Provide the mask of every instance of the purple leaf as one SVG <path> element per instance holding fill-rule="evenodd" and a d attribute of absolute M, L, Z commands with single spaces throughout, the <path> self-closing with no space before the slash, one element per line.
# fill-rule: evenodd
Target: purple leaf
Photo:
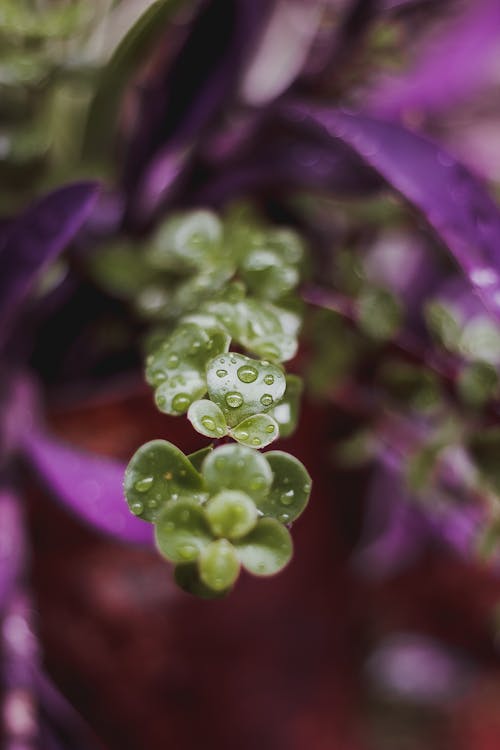
<path fill-rule="evenodd" d="M 60 502 L 70 511 L 95 529 L 110 535 L 121 541 L 148 544 L 152 544 L 152 526 L 132 516 L 125 501 L 122 488 L 125 465 L 114 459 L 95 455 L 75 448 L 47 434 L 34 430 L 23 435 L 22 448 L 25 456 L 38 473 L 42 481 Z"/>
<path fill-rule="evenodd" d="M 500 5 L 498 0 L 475 0 L 464 7 L 464 12 L 445 25 L 443 30 L 436 34 L 421 47 L 416 61 L 410 70 L 396 77 L 382 81 L 369 96 L 372 111 L 383 117 L 396 117 L 406 110 L 429 112 L 439 111 L 463 99 L 486 82 L 487 78 L 493 79 L 500 42 L 498 32 L 500 25 Z"/>
<path fill-rule="evenodd" d="M 366 115 L 297 104 L 288 105 L 287 112 L 295 118 L 302 117 L 304 127 L 315 127 L 331 140 L 333 148 L 339 141 L 348 145 L 385 179 L 395 189 L 421 212 L 443 241 L 493 314 L 500 318 L 500 212 L 484 187 L 467 169 L 436 144 L 408 130 L 399 124 L 385 122 Z"/>
<path fill-rule="evenodd" d="M 0 493 L 0 611 L 4 610 L 7 603 L 21 574 L 25 560 L 25 542 L 23 524 L 18 499 L 9 489 L 1 488 Z"/>
<path fill-rule="evenodd" d="M 98 186 L 94 183 L 76 183 L 61 188 L 40 199 L 9 224 L 0 241 L 0 264 L 2 271 L 0 278 L 0 343 L 4 342 L 9 332 L 9 326 L 19 307 L 31 290 L 42 268 L 56 258 L 75 236 L 90 213 L 97 197 Z"/>

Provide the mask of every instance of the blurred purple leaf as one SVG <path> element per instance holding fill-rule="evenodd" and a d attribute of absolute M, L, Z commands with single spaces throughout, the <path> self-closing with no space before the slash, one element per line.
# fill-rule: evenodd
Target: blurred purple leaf
<path fill-rule="evenodd" d="M 78 449 L 38 430 L 33 430 L 24 435 L 22 441 L 22 450 L 27 459 L 37 472 L 41 480 L 54 495 L 68 510 L 94 528 L 121 541 L 148 544 L 152 544 L 152 527 L 131 515 L 123 495 L 123 479 L 126 465 L 115 459 L 95 455 Z"/>
<path fill-rule="evenodd" d="M 179 177 L 183 172 L 193 147 L 200 135 L 236 94 L 240 77 L 275 4 L 269 0 L 220 0 L 206 3 L 193 21 L 174 63 L 170 65 L 160 64 L 150 79 L 142 83 L 138 110 L 140 114 L 128 145 L 123 176 L 123 182 L 130 197 L 128 216 L 133 221 L 147 221 L 166 197 L 175 189 Z M 207 28 L 212 30 L 207 36 Z"/>
<path fill-rule="evenodd" d="M 29 293 L 43 267 L 57 257 L 75 236 L 89 215 L 97 198 L 98 188 L 96 183 L 87 182 L 67 185 L 38 200 L 8 225 L 0 240 L 0 263 L 2 270 L 0 277 L 0 316 L 2 323 L 0 330 L 0 344 L 4 342 L 9 333 L 9 326 L 19 307 Z"/>
<path fill-rule="evenodd" d="M 396 118 L 407 110 L 428 113 L 442 110 L 469 96 L 475 90 L 485 83 L 488 77 L 493 78 L 500 45 L 498 30 L 500 26 L 500 3 L 496 0 L 476 0 L 472 3 L 466 4 L 463 12 L 452 20 L 442 22 L 442 30 L 422 45 L 416 60 L 410 70 L 396 77 L 382 80 L 368 96 L 371 110 L 379 116 Z"/>
<path fill-rule="evenodd" d="M 25 559 L 25 542 L 23 524 L 18 498 L 7 488 L 0 488 L 0 611 L 3 611 L 21 575 Z"/>
<path fill-rule="evenodd" d="M 301 117 L 304 127 L 315 126 L 332 140 L 332 147 L 336 148 L 338 141 L 348 145 L 385 179 L 388 183 L 421 212 L 443 241 L 493 314 L 500 318 L 500 211 L 482 184 L 461 164 L 436 144 L 396 123 L 388 123 L 363 114 L 351 113 L 296 103 L 287 106 L 286 111 L 294 118 Z"/>

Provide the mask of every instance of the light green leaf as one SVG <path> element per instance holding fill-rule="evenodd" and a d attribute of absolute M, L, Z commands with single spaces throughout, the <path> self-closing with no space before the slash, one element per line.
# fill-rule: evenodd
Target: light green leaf
<path fill-rule="evenodd" d="M 218 447 L 205 459 L 202 469 L 202 474 L 205 480 L 207 488 L 210 493 L 216 493 L 222 490 L 230 489 L 239 490 L 246 493 L 256 502 L 266 496 L 272 483 L 273 477 L 269 464 L 263 455 L 252 449 L 239 445 L 234 444 Z"/>
<path fill-rule="evenodd" d="M 260 520 L 252 531 L 242 539 L 234 543 L 237 553 L 242 565 L 250 572 L 259 576 L 267 576 L 272 575 L 282 570 L 291 559 L 293 551 L 292 539 L 287 529 L 279 522 L 271 518 L 265 518 Z"/>
<path fill-rule="evenodd" d="M 229 591 L 216 591 L 208 587 L 201 579 L 198 564 L 196 563 L 181 563 L 176 565 L 174 571 L 174 577 L 175 581 L 180 588 L 187 593 L 202 599 L 217 599 L 222 597 Z"/>
<path fill-rule="evenodd" d="M 198 559 L 200 553 L 213 539 L 202 507 L 191 500 L 180 499 L 165 506 L 159 516 L 155 526 L 155 538 L 156 544 L 161 554 L 172 562 L 179 563 L 193 562 Z"/>
<path fill-rule="evenodd" d="M 202 399 L 192 403 L 188 410 L 187 417 L 195 429 L 202 434 L 214 438 L 220 438 L 227 434 L 228 430 L 224 415 L 220 408 L 210 400 Z"/>
<path fill-rule="evenodd" d="M 246 418 L 231 431 L 232 438 L 243 444 L 260 450 L 271 443 L 279 437 L 279 428 L 277 422 L 268 414 L 256 414 Z"/>
<path fill-rule="evenodd" d="M 191 463 L 197 472 L 201 473 L 201 469 L 203 462 L 208 455 L 212 452 L 213 448 L 213 444 L 202 448 L 188 455 L 187 458 Z"/>
<path fill-rule="evenodd" d="M 223 490 L 209 500 L 204 508 L 210 526 L 215 536 L 231 539 L 238 539 L 248 533 L 256 524 L 258 515 L 255 503 L 246 493 L 236 490 Z"/>
<path fill-rule="evenodd" d="M 282 369 L 271 363 L 251 359 L 243 355 L 230 352 L 229 353 L 211 360 L 207 366 L 207 385 L 210 397 L 222 410 L 229 425 L 234 426 L 249 416 L 267 411 L 282 398 L 286 385 L 285 377 Z"/>
<path fill-rule="evenodd" d="M 211 589 L 217 592 L 221 592 L 225 591 L 235 583 L 240 571 L 240 563 L 233 545 L 225 539 L 220 539 L 213 542 L 203 549 L 198 560 L 198 565 L 202 582 Z"/>
<path fill-rule="evenodd" d="M 259 510 L 266 516 L 270 516 L 284 523 L 289 523 L 295 520 L 304 510 L 308 502 L 311 489 L 311 478 L 302 463 L 292 455 L 281 451 L 272 451 L 264 454 L 273 472 L 273 483 L 269 494 L 257 503 Z"/>
<path fill-rule="evenodd" d="M 359 324 L 363 331 L 372 338 L 381 341 L 389 340 L 396 335 L 402 323 L 403 313 L 399 300 L 388 290 L 380 288 L 369 288 L 362 291 L 358 301 Z"/>
<path fill-rule="evenodd" d="M 222 237 L 222 225 L 216 214 L 207 210 L 198 210 L 173 216 L 161 225 L 155 234 L 152 243 L 148 248 L 147 257 L 152 266 L 159 269 L 179 271 L 179 269 L 199 269 L 205 267 L 215 247 L 220 244 Z"/>
<path fill-rule="evenodd" d="M 138 449 L 130 461 L 125 472 L 124 489 L 128 504 L 133 513 L 144 520 L 154 522 L 157 518 L 159 513 L 168 501 L 175 500 L 182 495 L 190 495 L 199 500 L 203 499 L 203 483 L 202 476 L 198 473 L 185 455 L 175 445 L 163 440 L 154 440 L 145 444 Z"/>

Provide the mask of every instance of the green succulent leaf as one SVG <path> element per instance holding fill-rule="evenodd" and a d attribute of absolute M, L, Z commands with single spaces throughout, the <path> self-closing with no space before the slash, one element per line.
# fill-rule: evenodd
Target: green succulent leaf
<path fill-rule="evenodd" d="M 145 287 L 154 282 L 156 273 L 147 266 L 142 255 L 135 246 L 124 242 L 118 242 L 98 249 L 89 259 L 89 267 L 93 276 L 100 285 L 118 297 L 128 299 L 135 296 Z"/>
<path fill-rule="evenodd" d="M 231 543 L 225 539 L 220 539 L 211 543 L 202 550 L 198 562 L 201 581 L 209 588 L 217 592 L 221 592 L 225 591 L 233 585 L 238 577 L 240 570 L 240 563 L 235 549 Z"/>
<path fill-rule="evenodd" d="M 159 516 L 155 525 L 155 540 L 160 553 L 170 561 L 176 563 L 192 562 L 198 559 L 200 553 L 213 539 L 203 508 L 193 500 L 180 499 L 166 505 Z"/>
<path fill-rule="evenodd" d="M 261 449 L 267 446 L 279 437 L 279 428 L 276 420 L 268 414 L 256 414 L 246 418 L 234 428 L 231 432 L 232 437 L 240 443 L 254 448 Z"/>
<path fill-rule="evenodd" d="M 188 411 L 187 416 L 195 430 L 206 436 L 214 438 L 220 438 L 227 434 L 228 430 L 225 418 L 223 412 L 216 404 L 206 398 L 192 403 Z"/>
<path fill-rule="evenodd" d="M 486 362 L 478 361 L 465 366 L 460 373 L 457 384 L 458 391 L 463 401 L 471 406 L 480 407 L 496 396 L 498 392 L 499 379 L 497 371 L 493 366 Z"/>
<path fill-rule="evenodd" d="M 300 403 L 303 387 L 302 379 L 299 376 L 292 374 L 286 375 L 286 388 L 284 396 L 278 404 L 267 413 L 274 418 L 278 424 L 280 437 L 287 438 L 293 433 L 297 427 Z"/>
<path fill-rule="evenodd" d="M 229 338 L 222 330 L 216 329 L 208 332 L 191 323 L 181 323 L 159 348 L 147 358 L 146 378 L 149 384 L 156 387 L 155 400 L 157 406 L 163 413 L 174 414 L 185 413 L 193 401 L 202 398 L 206 391 L 205 369 L 207 361 L 216 354 L 223 353 L 229 345 Z"/>
<path fill-rule="evenodd" d="M 245 535 L 255 526 L 258 517 L 257 508 L 254 502 L 246 493 L 236 490 L 223 490 L 209 500 L 204 508 L 211 529 L 215 536 L 231 539 L 238 539 Z"/>
<path fill-rule="evenodd" d="M 268 302 L 247 298 L 236 304 L 236 317 L 239 323 L 239 329 L 234 336 L 245 348 L 263 358 L 281 362 L 287 361 L 295 356 L 297 349 L 297 340 L 298 320 L 296 315 L 281 309 Z"/>
<path fill-rule="evenodd" d="M 125 472 L 124 487 L 125 494 L 131 511 L 136 515 L 146 521 L 155 522 L 164 505 L 171 500 L 175 500 L 180 496 L 188 494 L 198 499 L 203 499 L 203 480 L 200 474 L 193 466 L 186 456 L 175 446 L 169 442 L 162 440 L 154 440 L 145 444 L 138 449 L 130 461 Z"/>
<path fill-rule="evenodd" d="M 292 265 L 284 263 L 279 253 L 267 248 L 253 250 L 247 255 L 243 262 L 241 270 L 243 278 L 251 292 L 259 298 L 272 301 L 278 299 L 292 290 L 297 286 L 299 279 L 298 270 Z"/>
<path fill-rule="evenodd" d="M 222 597 L 229 591 L 216 591 L 205 584 L 201 579 L 198 564 L 196 563 L 181 563 L 176 565 L 174 571 L 174 579 L 176 583 L 181 589 L 187 593 L 202 599 L 217 599 Z"/>
<path fill-rule="evenodd" d="M 254 360 L 243 355 L 230 352 L 224 355 L 213 358 L 207 365 L 207 385 L 210 397 L 222 410 L 229 425 L 233 427 L 249 416 L 267 411 L 276 403 L 280 401 L 285 391 L 286 383 L 284 374 L 281 368 L 268 362 Z"/>
<path fill-rule="evenodd" d="M 164 270 L 195 269 L 206 267 L 207 262 L 216 247 L 220 245 L 222 237 L 222 225 L 217 215 L 208 210 L 197 210 L 185 214 L 181 214 L 171 217 L 159 227 L 148 250 L 147 257 L 153 267 Z"/>
<path fill-rule="evenodd" d="M 213 449 L 213 445 L 209 445 L 198 450 L 188 455 L 187 458 L 193 466 L 197 472 L 201 473 L 202 464 L 206 457 L 211 453 Z"/>
<path fill-rule="evenodd" d="M 242 539 L 234 543 L 241 563 L 246 570 L 258 576 L 267 576 L 275 574 L 285 567 L 292 557 L 293 549 L 292 539 L 287 529 L 279 522 L 271 518 L 262 518 L 257 524 L 253 530 Z"/>
<path fill-rule="evenodd" d="M 269 464 L 263 455 L 252 449 L 241 445 L 231 444 L 216 448 L 203 462 L 202 472 L 208 491 L 212 494 L 224 490 L 240 490 L 249 495 L 257 503 L 267 495 L 273 480 L 272 472 Z"/>
<path fill-rule="evenodd" d="M 380 288 L 369 288 L 362 291 L 358 301 L 359 324 L 363 331 L 370 337 L 379 341 L 389 340 L 395 336 L 401 326 L 403 315 L 401 304 L 397 298 L 388 290 Z"/>
<path fill-rule="evenodd" d="M 270 451 L 265 455 L 273 473 L 273 483 L 267 496 L 257 503 L 259 510 L 266 516 L 270 516 L 284 523 L 289 523 L 295 520 L 304 510 L 308 502 L 311 489 L 311 478 L 302 463 L 292 455 L 281 451 Z"/>

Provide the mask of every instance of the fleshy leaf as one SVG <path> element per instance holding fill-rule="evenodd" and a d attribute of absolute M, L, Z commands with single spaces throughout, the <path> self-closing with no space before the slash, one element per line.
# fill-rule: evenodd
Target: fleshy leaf
<path fill-rule="evenodd" d="M 252 499 L 245 493 L 237 490 L 223 490 L 209 500 L 205 507 L 206 515 L 210 526 L 215 536 L 231 539 L 237 539 L 242 537 L 250 531 L 256 524 L 258 515 L 256 506 Z"/>
<path fill-rule="evenodd" d="M 159 409 L 165 413 L 174 414 L 181 414 L 186 412 L 192 402 L 203 397 L 206 391 L 205 369 L 207 361 L 215 355 L 226 351 L 229 344 L 229 338 L 220 328 L 208 332 L 192 323 L 182 323 L 154 353 L 149 356 L 147 361 L 146 376 L 147 382 L 156 387 L 155 400 Z"/>
<path fill-rule="evenodd" d="M 82 519 L 93 528 L 127 542 L 146 543 L 150 544 L 152 540 L 151 529 L 130 514 L 126 506 L 122 487 L 125 465 L 120 461 L 88 453 L 66 444 L 49 435 L 31 431 L 23 436 L 23 449 L 27 458 L 39 474 L 41 479 L 68 510 Z"/>
<path fill-rule="evenodd" d="M 286 110 L 293 117 L 301 116 L 303 125 L 320 126 L 325 136 L 347 144 L 424 215 L 448 248 L 472 285 L 495 316 L 500 317 L 500 212 L 492 199 L 479 181 L 473 177 L 467 169 L 439 146 L 396 123 L 389 123 L 361 114 L 293 104 Z"/>
<path fill-rule="evenodd" d="M 205 459 L 202 469 L 202 474 L 205 480 L 208 491 L 214 493 L 228 489 L 240 490 L 248 494 L 257 502 L 266 496 L 272 483 L 272 471 L 265 457 L 253 449 L 234 444 L 218 447 Z"/>
<path fill-rule="evenodd" d="M 268 302 L 263 302 L 248 298 L 236 304 L 236 309 L 240 327 L 237 336 L 238 340 L 245 348 L 261 357 L 282 362 L 290 360 L 295 356 L 297 349 L 297 341 L 296 336 L 299 324 L 291 326 L 297 317 L 290 313 L 284 311 Z"/>
<path fill-rule="evenodd" d="M 251 292 L 261 299 L 275 300 L 291 291 L 297 286 L 299 279 L 299 272 L 293 265 L 284 263 L 278 252 L 265 248 L 263 249 L 256 249 L 249 253 L 244 260 L 241 271 L 243 278 Z"/>
<path fill-rule="evenodd" d="M 299 376 L 289 373 L 286 377 L 286 388 L 285 393 L 279 404 L 267 413 L 274 418 L 278 424 L 279 428 L 280 437 L 289 437 L 295 430 L 297 425 L 299 412 L 300 400 L 303 388 L 302 380 Z"/>
<path fill-rule="evenodd" d="M 244 568 L 255 575 L 262 576 L 273 575 L 285 567 L 292 557 L 293 550 L 292 539 L 287 529 L 279 522 L 271 518 L 265 518 L 260 520 L 252 531 L 242 539 L 234 543 L 240 560 Z"/>
<path fill-rule="evenodd" d="M 161 269 L 179 271 L 179 268 L 192 269 L 203 269 L 214 249 L 222 240 L 222 225 L 216 214 L 207 210 L 198 210 L 169 218 L 158 230 L 148 251 L 148 258 L 152 266 Z"/>
<path fill-rule="evenodd" d="M 214 599 L 223 597 L 228 591 L 216 591 L 210 588 L 201 580 L 199 568 L 197 563 L 180 563 L 175 566 L 174 575 L 175 581 L 180 588 L 187 593 L 203 599 Z"/>
<path fill-rule="evenodd" d="M 235 426 L 248 416 L 267 411 L 282 398 L 286 385 L 285 376 L 280 368 L 271 363 L 255 360 L 240 354 L 230 352 L 222 356 L 213 358 L 207 365 L 207 385 L 210 397 L 222 410 L 229 425 Z"/>
<path fill-rule="evenodd" d="M 270 516 L 277 519 L 284 524 L 294 521 L 304 510 L 308 502 L 311 489 L 311 478 L 302 463 L 295 457 L 287 453 L 279 451 L 270 451 L 265 455 L 273 473 L 273 483 L 269 494 L 257 503 L 259 510 L 266 516 Z"/>
<path fill-rule="evenodd" d="M 187 456 L 188 459 L 196 470 L 201 474 L 201 469 L 203 462 L 207 456 L 211 453 L 213 449 L 213 445 L 209 445 L 198 450 Z"/>
<path fill-rule="evenodd" d="M 31 290 L 41 270 L 61 253 L 76 235 L 91 212 L 97 198 L 98 187 L 96 183 L 75 183 L 61 188 L 40 199 L 15 220 L 9 223 L 0 242 L 0 263 L 2 270 L 0 277 L 0 316 L 2 323 L 0 330 L 0 344 L 9 335 L 11 322 L 17 310 Z"/>
<path fill-rule="evenodd" d="M 202 399 L 192 403 L 188 410 L 187 417 L 195 429 L 202 434 L 214 438 L 220 438 L 227 434 L 228 431 L 226 421 L 223 413 L 217 405 L 208 399 Z"/>
<path fill-rule="evenodd" d="M 181 496 L 189 495 L 196 499 L 202 497 L 203 483 L 201 475 L 197 472 L 187 457 L 175 445 L 163 440 L 153 440 L 141 446 L 136 452 L 130 461 L 125 472 L 124 487 L 127 500 L 132 513 L 146 521 L 155 522 L 164 505 L 171 500 L 176 500 Z"/>
<path fill-rule="evenodd" d="M 155 526 L 155 542 L 162 555 L 172 562 L 179 563 L 193 562 L 198 559 L 200 553 L 213 539 L 202 507 L 191 500 L 181 499 L 164 506 Z"/>
<path fill-rule="evenodd" d="M 273 417 L 268 414 L 255 414 L 245 419 L 234 428 L 231 432 L 232 437 L 240 443 L 259 449 L 259 450 L 267 446 L 279 437 L 279 428 L 277 423 Z"/>
<path fill-rule="evenodd" d="M 240 563 L 233 545 L 225 539 L 219 539 L 211 543 L 202 550 L 198 562 L 200 577 L 203 583 L 211 589 L 217 592 L 221 592 L 225 591 L 233 585 L 238 577 L 240 570 Z"/>

